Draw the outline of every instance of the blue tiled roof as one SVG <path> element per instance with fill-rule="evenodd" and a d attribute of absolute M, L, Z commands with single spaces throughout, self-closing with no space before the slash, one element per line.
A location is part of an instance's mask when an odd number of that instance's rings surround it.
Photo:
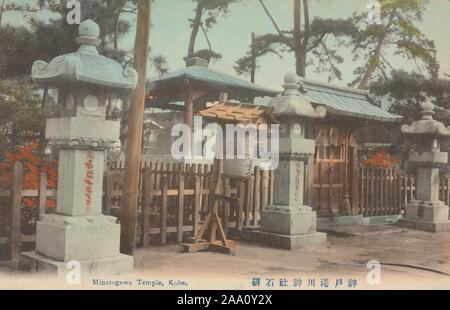
<path fill-rule="evenodd" d="M 302 79 L 307 95 L 310 99 L 312 103 L 322 105 L 330 112 L 336 114 L 383 121 L 391 121 L 393 122 L 400 121 L 402 117 L 388 112 L 375 105 L 373 100 L 368 93 L 364 91 L 346 87 L 338 87 L 327 84 L 304 79 Z"/>
<path fill-rule="evenodd" d="M 189 67 L 184 67 L 168 73 L 157 79 L 150 82 L 150 91 L 154 90 L 161 83 L 177 80 L 183 80 L 187 78 L 194 80 L 201 81 L 214 86 L 219 87 L 242 89 L 248 90 L 256 93 L 262 96 L 267 95 L 275 95 L 281 92 L 254 84 L 250 82 L 206 67 L 200 66 L 191 66 Z"/>

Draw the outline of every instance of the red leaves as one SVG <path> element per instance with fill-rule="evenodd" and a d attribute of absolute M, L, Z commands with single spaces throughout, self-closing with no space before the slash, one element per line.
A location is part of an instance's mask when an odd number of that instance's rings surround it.
<path fill-rule="evenodd" d="M 381 150 L 373 155 L 368 159 L 364 161 L 363 160 L 363 165 L 367 167 L 376 168 L 385 168 L 383 169 L 389 168 L 401 162 L 400 161 L 400 160 L 393 158 L 383 150 Z"/>
<path fill-rule="evenodd" d="M 38 156 L 39 152 L 39 143 L 34 141 L 24 146 L 18 146 L 16 152 L 6 152 L 4 155 L 5 160 L 0 163 L 0 186 L 8 186 L 12 184 L 13 178 L 12 169 L 15 163 L 18 161 L 22 162 L 24 167 L 22 185 L 24 189 L 38 189 L 39 187 L 40 173 L 47 173 L 47 189 L 56 189 L 57 185 L 57 161 L 55 160 L 48 162 L 42 159 Z M 25 207 L 35 207 L 37 204 L 37 199 L 26 197 L 22 199 Z M 56 204 L 54 200 L 48 200 L 46 205 L 50 208 L 55 207 Z"/>

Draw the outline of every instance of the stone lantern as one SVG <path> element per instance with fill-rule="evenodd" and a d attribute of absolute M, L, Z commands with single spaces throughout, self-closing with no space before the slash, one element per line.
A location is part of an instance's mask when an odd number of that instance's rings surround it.
<path fill-rule="evenodd" d="M 284 91 L 280 97 L 274 99 L 272 103 L 274 109 L 273 114 L 281 125 L 279 147 L 279 165 L 275 172 L 274 197 L 274 205 L 270 206 L 263 212 L 261 220 L 261 230 L 252 232 L 253 236 L 260 242 L 277 247 L 289 249 L 294 249 L 305 245 L 318 244 L 326 242 L 326 234 L 316 232 L 316 214 L 311 207 L 304 205 L 304 171 L 305 161 L 315 153 L 315 142 L 314 137 L 307 137 L 308 122 L 325 117 L 326 112 L 325 108 L 321 106 L 314 108 L 306 95 L 297 75 L 293 74 L 287 74 L 284 79 Z"/>
<path fill-rule="evenodd" d="M 404 218 L 399 220 L 399 224 L 404 227 L 434 232 L 446 231 L 450 231 L 449 209 L 439 198 L 440 168 L 448 164 L 448 153 L 440 151 L 440 145 L 443 139 L 447 139 L 450 135 L 450 127 L 445 127 L 443 123 L 433 119 L 434 111 L 434 104 L 430 102 L 425 102 L 421 105 L 422 109 L 422 117 L 420 120 L 413 122 L 411 126 L 405 125 L 401 127 L 402 133 L 408 137 L 416 147 L 409 153 L 409 161 L 416 171 L 416 198 L 406 205 Z"/>
<path fill-rule="evenodd" d="M 102 197 L 105 151 L 114 146 L 119 138 L 120 122 L 106 120 L 106 109 L 108 102 L 114 98 L 114 94 L 133 90 L 137 83 L 137 72 L 130 68 L 123 69 L 118 62 L 100 55 L 98 51 L 100 28 L 95 22 L 88 20 L 80 24 L 78 42 L 80 46 L 77 52 L 57 57 L 50 62 L 36 61 L 32 68 L 32 80 L 49 88 L 57 88 L 57 99 L 58 117 L 50 118 L 46 120 L 46 136 L 53 150 L 59 153 L 57 204 L 56 213 L 42 215 L 37 225 L 36 252 L 24 253 L 21 258 L 22 267 L 40 271 L 48 271 L 63 274 L 68 271 L 65 265 L 70 261 L 76 261 L 80 263 L 82 273 L 119 273 L 133 270 L 133 257 L 120 254 L 119 250 L 120 240 L 120 227 L 115 217 L 102 215 Z"/>

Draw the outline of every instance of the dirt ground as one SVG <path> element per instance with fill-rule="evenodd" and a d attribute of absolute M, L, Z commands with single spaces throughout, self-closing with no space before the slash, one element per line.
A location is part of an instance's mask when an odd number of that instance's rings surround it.
<path fill-rule="evenodd" d="M 181 246 L 175 245 L 138 249 L 135 256 L 135 271 L 131 274 L 114 277 L 104 277 L 95 279 L 105 281 L 102 285 L 93 285 L 95 278 L 84 282 L 81 287 L 99 289 L 122 288 L 145 289 L 329 289 L 450 289 L 450 233 L 430 233 L 411 230 L 390 226 L 352 226 L 327 229 L 328 241 L 326 245 L 299 249 L 292 251 L 273 249 L 238 241 L 234 255 L 207 252 L 191 253 L 182 253 Z M 0 270 L 0 288 L 10 288 L 35 287 L 39 278 L 34 275 L 20 274 L 4 266 Z M 368 283 L 367 278 L 369 271 L 366 264 L 373 259 L 381 263 L 378 283 Z M 67 286 L 49 281 L 45 285 L 62 288 Z M 121 281 L 131 280 L 133 285 L 125 285 Z M 267 286 L 268 282 L 272 282 L 274 286 Z M 255 287 L 259 278 L 260 284 Z M 311 285 L 314 278 L 315 286 Z"/>

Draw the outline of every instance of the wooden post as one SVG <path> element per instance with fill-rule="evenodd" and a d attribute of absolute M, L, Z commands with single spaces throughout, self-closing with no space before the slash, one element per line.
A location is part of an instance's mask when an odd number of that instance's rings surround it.
<path fill-rule="evenodd" d="M 312 207 L 314 203 L 313 200 L 313 194 L 314 186 L 313 188 L 314 174 L 314 156 L 309 156 L 307 162 L 307 168 L 306 183 L 306 190 L 304 194 L 304 203 L 309 206 Z"/>
<path fill-rule="evenodd" d="M 168 176 L 169 175 L 165 174 L 162 177 L 162 185 L 163 183 L 162 192 L 162 201 L 161 220 L 161 244 L 164 245 L 167 243 L 167 233 L 168 211 Z"/>
<path fill-rule="evenodd" d="M 142 236 L 141 240 L 143 248 L 149 246 L 150 215 L 150 211 L 152 200 L 152 164 L 150 167 L 143 170 L 143 181 L 142 214 L 143 218 L 142 219 Z"/>
<path fill-rule="evenodd" d="M 192 217 L 193 221 L 193 232 L 194 238 L 196 235 L 199 227 L 200 215 L 201 210 L 200 209 L 200 201 L 202 196 L 201 193 L 200 175 L 195 175 L 195 179 L 194 198 L 194 204 L 192 209 L 193 213 Z M 211 196 L 212 188 L 211 190 L 210 188 L 210 198 Z"/>
<path fill-rule="evenodd" d="M 185 124 L 189 126 L 189 128 L 192 128 L 193 116 L 193 97 L 190 88 L 189 84 L 189 80 L 186 80 L 186 90 L 185 109 Z"/>
<path fill-rule="evenodd" d="M 178 242 L 182 242 L 183 240 L 184 215 L 184 192 L 185 184 L 184 165 L 182 165 L 179 172 L 180 174 L 179 186 L 178 190 L 179 190 L 178 211 L 178 225 L 177 232 Z"/>
<path fill-rule="evenodd" d="M 269 175 L 268 177 L 269 171 L 265 170 L 262 170 L 262 183 L 261 202 L 261 214 L 267 208 L 268 202 L 269 182 Z"/>
<path fill-rule="evenodd" d="M 17 262 L 19 259 L 20 250 L 21 230 L 21 216 L 22 194 L 22 188 L 23 166 L 22 162 L 16 162 L 13 169 L 13 181 L 11 195 L 11 230 L 9 243 L 10 247 L 10 257 L 11 261 Z"/>
<path fill-rule="evenodd" d="M 242 230 L 243 226 L 243 216 L 245 200 L 245 185 L 244 180 L 241 180 L 239 183 L 239 201 L 238 205 L 236 221 L 237 221 L 237 226 L 238 230 Z"/>
<path fill-rule="evenodd" d="M 226 235 L 228 235 L 229 224 L 230 206 L 230 202 L 224 202 L 223 221 L 224 230 Z M 224 192 L 225 196 L 230 196 L 230 180 L 227 176 L 224 181 Z"/>
<path fill-rule="evenodd" d="M 124 182 L 123 193 L 124 203 L 122 207 L 121 218 L 122 231 L 121 238 L 121 252 L 124 254 L 133 255 L 135 249 L 137 213 L 139 194 L 139 185 L 141 154 L 142 150 L 143 120 L 146 93 L 147 68 L 150 28 L 150 20 L 151 0 L 139 0 L 138 5 L 137 27 L 135 43 L 135 59 L 134 64 L 139 76 L 138 85 L 132 97 L 129 116 L 126 155 L 126 159 L 124 175 Z"/>
<path fill-rule="evenodd" d="M 374 168 L 372 168 L 370 169 L 371 173 L 371 201 L 370 216 L 374 216 L 375 214 L 374 212 L 376 203 L 375 198 L 375 193 L 374 189 L 375 185 L 375 172 Z"/>
<path fill-rule="evenodd" d="M 46 213 L 47 192 L 47 174 L 45 173 L 41 173 L 40 176 L 40 181 L 38 193 L 38 205 L 37 220 L 40 220 L 42 215 Z"/>
<path fill-rule="evenodd" d="M 253 210 L 253 197 L 254 191 L 253 193 L 254 176 L 254 172 L 253 174 L 249 176 L 247 183 L 247 192 L 245 213 L 245 226 L 250 226 L 250 216 L 254 215 L 253 214 L 252 212 Z"/>
<path fill-rule="evenodd" d="M 270 177 L 269 182 L 269 195 L 270 193 L 269 205 L 273 205 L 274 203 L 274 179 L 275 175 L 274 170 L 271 170 L 269 174 Z"/>
<path fill-rule="evenodd" d="M 352 146 L 352 163 L 351 161 L 352 169 L 352 178 L 351 176 L 352 184 L 352 211 L 353 211 L 352 215 L 362 214 L 361 213 L 358 206 L 358 202 L 360 201 L 358 187 L 359 174 L 358 159 L 358 149 L 356 146 Z"/>
<path fill-rule="evenodd" d="M 261 216 L 260 209 L 261 181 L 260 179 L 261 175 L 260 171 L 260 167 L 255 167 L 254 172 L 254 179 L 253 188 L 254 192 L 253 199 L 253 206 L 252 215 L 253 219 L 252 223 L 255 228 L 258 224 L 257 218 L 258 216 L 260 217 Z"/>

